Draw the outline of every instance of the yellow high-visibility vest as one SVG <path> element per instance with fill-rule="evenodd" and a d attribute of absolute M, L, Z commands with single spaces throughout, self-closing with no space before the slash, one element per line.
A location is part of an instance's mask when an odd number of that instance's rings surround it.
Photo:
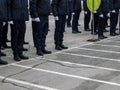
<path fill-rule="evenodd" d="M 87 5 L 88 9 L 92 12 L 97 10 L 98 9 L 99 9 L 101 2 L 101 0 L 87 0 Z"/>

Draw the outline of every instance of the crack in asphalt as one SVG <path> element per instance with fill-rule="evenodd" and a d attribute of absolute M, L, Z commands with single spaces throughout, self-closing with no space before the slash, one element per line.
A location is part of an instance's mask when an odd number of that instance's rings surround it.
<path fill-rule="evenodd" d="M 6 81 L 2 81 L 2 83 L 6 83 L 11 84 L 14 86 L 16 86 L 22 88 L 29 90 L 33 90 L 32 89 L 21 85 L 19 85 L 15 83 Z"/>
<path fill-rule="evenodd" d="M 53 61 L 47 61 L 50 62 L 55 63 L 62 66 L 72 68 L 93 68 L 91 67 L 86 67 L 78 66 L 74 66 L 66 65 L 62 63 Z M 70 64 L 73 65 L 75 64 Z"/>
<path fill-rule="evenodd" d="M 25 72 L 31 70 L 31 69 L 36 67 L 42 64 L 44 64 L 48 62 L 49 61 L 44 61 L 46 62 L 39 63 L 35 65 L 32 66 L 32 67 L 19 72 L 5 77 L 5 78 L 0 81 L 3 83 L 9 83 L 15 86 L 21 87 L 29 90 L 33 90 L 29 88 L 28 88 L 24 86 L 19 86 L 21 85 L 16 84 L 13 82 L 8 82 L 7 79 L 8 78 L 12 77 Z"/>

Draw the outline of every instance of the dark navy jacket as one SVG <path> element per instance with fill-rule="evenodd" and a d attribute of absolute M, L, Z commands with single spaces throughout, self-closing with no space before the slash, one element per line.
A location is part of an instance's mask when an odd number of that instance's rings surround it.
<path fill-rule="evenodd" d="M 35 18 L 41 16 L 47 15 L 48 16 L 49 15 L 51 10 L 49 9 L 51 9 L 50 6 L 50 0 L 30 0 L 30 13 L 32 18 Z"/>
<path fill-rule="evenodd" d="M 52 0 L 52 11 L 54 16 L 63 15 L 67 15 L 69 11 L 68 4 L 68 0 Z"/>
<path fill-rule="evenodd" d="M 28 5 L 28 0 L 11 0 L 11 10 L 10 8 L 11 12 L 10 10 L 11 14 L 11 18 L 12 20 L 23 21 L 28 21 L 29 19 Z"/>
<path fill-rule="evenodd" d="M 9 1 L 7 0 L 0 0 L 0 21 L 3 21 L 8 19 L 8 9 Z"/>

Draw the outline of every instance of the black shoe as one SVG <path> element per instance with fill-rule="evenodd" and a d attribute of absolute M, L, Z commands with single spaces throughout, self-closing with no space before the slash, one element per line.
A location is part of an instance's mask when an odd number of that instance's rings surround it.
<path fill-rule="evenodd" d="M 6 54 L 5 53 L 0 51 L 0 56 L 6 56 Z"/>
<path fill-rule="evenodd" d="M 83 33 L 81 31 L 77 31 L 77 33 Z"/>
<path fill-rule="evenodd" d="M 27 51 L 29 50 L 23 47 L 22 50 L 23 51 Z"/>
<path fill-rule="evenodd" d="M 25 56 L 23 54 L 18 56 L 22 59 L 29 59 L 29 57 Z"/>
<path fill-rule="evenodd" d="M 0 59 L 0 65 L 5 65 L 9 63 L 6 61 L 4 61 Z"/>
<path fill-rule="evenodd" d="M 104 39 L 108 37 L 105 36 L 98 36 L 99 39 Z"/>
<path fill-rule="evenodd" d="M 72 33 L 77 34 L 79 32 L 75 31 L 72 31 Z"/>
<path fill-rule="evenodd" d="M 102 36 L 97 37 L 100 39 L 106 39 Z"/>
<path fill-rule="evenodd" d="M 63 45 L 61 45 L 59 46 L 63 49 L 68 49 L 68 47 Z"/>
<path fill-rule="evenodd" d="M 36 54 L 40 56 L 43 56 L 43 54 L 42 50 L 37 50 Z"/>
<path fill-rule="evenodd" d="M 30 44 L 28 42 L 24 42 L 23 44 Z"/>
<path fill-rule="evenodd" d="M 89 29 L 85 29 L 85 31 L 91 31 L 91 29 L 87 28 Z"/>
<path fill-rule="evenodd" d="M 50 31 L 50 29 L 47 30 Z"/>
<path fill-rule="evenodd" d="M 108 38 L 108 37 L 103 35 L 104 38 Z"/>
<path fill-rule="evenodd" d="M 116 33 L 113 34 L 118 35 L 120 35 L 120 34 Z"/>
<path fill-rule="evenodd" d="M 102 31 L 104 32 L 109 32 L 109 31 L 105 29 L 105 30 Z"/>
<path fill-rule="evenodd" d="M 11 41 L 7 39 L 6 42 L 11 42 Z"/>
<path fill-rule="evenodd" d="M 5 48 L 11 48 L 11 46 L 9 46 L 6 44 L 2 46 Z"/>
<path fill-rule="evenodd" d="M 41 51 L 45 54 L 51 54 L 52 52 L 45 49 L 44 49 Z"/>
<path fill-rule="evenodd" d="M 59 46 L 56 46 L 55 49 L 57 50 L 61 50 L 63 49 Z"/>
<path fill-rule="evenodd" d="M 21 59 L 18 55 L 14 55 L 14 60 L 17 61 L 21 61 Z"/>
<path fill-rule="evenodd" d="M 110 36 L 116 36 L 115 33 L 110 33 Z"/>
<path fill-rule="evenodd" d="M 77 34 L 77 33 L 81 33 L 81 31 L 72 31 L 72 33 Z"/>
<path fill-rule="evenodd" d="M 5 50 L 5 49 L 2 45 L 1 48 L 0 46 L 1 50 Z"/>
<path fill-rule="evenodd" d="M 67 27 L 73 27 L 71 25 L 67 25 Z"/>

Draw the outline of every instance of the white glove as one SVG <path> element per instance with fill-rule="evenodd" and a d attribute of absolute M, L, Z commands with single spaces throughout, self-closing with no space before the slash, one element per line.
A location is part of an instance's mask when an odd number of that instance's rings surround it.
<path fill-rule="evenodd" d="M 72 11 L 72 15 L 75 15 L 74 11 L 73 13 Z"/>
<path fill-rule="evenodd" d="M 5 26 L 6 22 L 3 22 L 3 26 Z"/>
<path fill-rule="evenodd" d="M 12 21 L 8 21 L 8 24 L 13 25 L 15 23 Z"/>
<path fill-rule="evenodd" d="M 107 13 L 107 17 L 110 17 L 110 13 Z"/>
<path fill-rule="evenodd" d="M 100 14 L 99 17 L 103 18 L 104 17 L 103 14 Z"/>
<path fill-rule="evenodd" d="M 60 19 L 58 18 L 60 17 L 56 16 L 53 18 L 57 21 Z"/>
<path fill-rule="evenodd" d="M 30 23 L 28 22 L 30 21 L 25 21 L 26 24 Z"/>
<path fill-rule="evenodd" d="M 68 19 L 68 15 L 66 15 L 66 19 Z"/>
<path fill-rule="evenodd" d="M 38 17 L 36 18 L 32 18 L 32 21 L 39 22 L 40 22 L 40 18 Z"/>
<path fill-rule="evenodd" d="M 87 14 L 89 12 L 85 11 L 84 10 L 84 14 Z"/>
<path fill-rule="evenodd" d="M 113 13 L 116 13 L 116 11 L 114 10 L 110 11 Z"/>
<path fill-rule="evenodd" d="M 95 13 L 97 13 L 97 11 L 92 12 Z"/>

